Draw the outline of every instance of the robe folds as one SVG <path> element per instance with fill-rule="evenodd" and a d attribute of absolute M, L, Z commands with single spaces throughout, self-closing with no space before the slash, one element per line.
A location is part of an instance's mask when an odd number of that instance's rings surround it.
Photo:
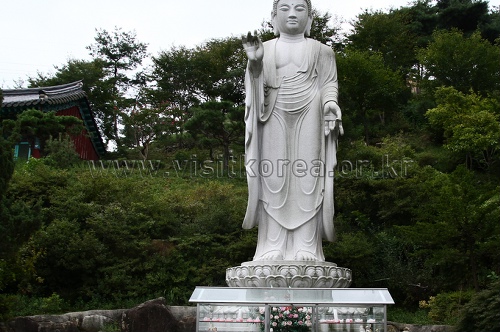
<path fill-rule="evenodd" d="M 334 190 L 334 180 L 333 171 L 336 164 L 337 136 L 333 132 L 325 137 L 324 126 L 325 118 L 323 109 L 325 104 L 330 101 L 337 102 L 338 94 L 337 72 L 334 53 L 331 48 L 311 39 L 307 39 L 304 61 L 293 75 L 281 77 L 277 76 L 276 61 L 276 45 L 278 38 L 264 43 L 264 54 L 262 72 L 253 74 L 247 67 L 245 82 L 246 95 L 245 132 L 246 166 L 249 193 L 247 209 L 243 225 L 246 229 L 259 225 L 259 237 L 255 259 L 273 249 L 273 245 L 266 242 L 271 234 L 261 234 L 261 227 L 263 232 L 270 232 L 264 224 L 271 220 L 285 231 L 292 232 L 307 224 L 312 225 L 318 231 L 306 239 L 294 239 L 296 245 L 303 245 L 312 249 L 305 249 L 315 254 L 318 260 L 324 260 L 321 247 L 321 237 L 333 242 L 334 236 L 333 218 L 334 212 L 333 194 Z"/>

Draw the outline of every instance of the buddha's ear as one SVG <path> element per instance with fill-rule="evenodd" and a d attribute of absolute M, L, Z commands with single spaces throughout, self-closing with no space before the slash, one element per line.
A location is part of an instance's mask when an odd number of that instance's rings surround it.
<path fill-rule="evenodd" d="M 273 15 L 273 13 L 271 14 L 272 16 L 271 22 L 273 29 L 273 31 L 275 36 L 279 36 L 280 34 L 278 27 L 277 21 L 277 15 Z"/>
<path fill-rule="evenodd" d="M 310 36 L 311 29 L 312 25 L 313 18 L 310 16 L 309 15 L 308 20 L 306 27 L 305 34 L 306 37 Z"/>

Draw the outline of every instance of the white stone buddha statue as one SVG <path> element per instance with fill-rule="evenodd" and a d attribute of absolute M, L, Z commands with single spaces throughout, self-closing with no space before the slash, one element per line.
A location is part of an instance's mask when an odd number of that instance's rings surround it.
<path fill-rule="evenodd" d="M 330 47 L 308 37 L 312 22 L 312 9 L 310 0 L 274 0 L 272 16 L 272 22 L 277 38 L 263 43 L 257 36 L 250 33 L 242 38 L 248 61 L 245 83 L 246 93 L 246 111 L 245 116 L 246 130 L 245 145 L 249 198 L 243 228 L 258 227 L 258 241 L 254 261 L 306 261 L 324 262 L 322 238 L 333 242 L 334 236 L 333 218 L 334 214 L 333 188 L 334 182 L 333 171 L 336 164 L 337 137 L 343 133 L 341 111 L 337 103 L 338 95 L 337 71 L 334 53 Z"/>

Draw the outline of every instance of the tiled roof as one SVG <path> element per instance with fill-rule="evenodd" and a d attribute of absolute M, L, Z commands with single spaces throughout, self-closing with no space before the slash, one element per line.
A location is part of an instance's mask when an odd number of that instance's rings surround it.
<path fill-rule="evenodd" d="M 56 105 L 63 104 L 81 99 L 86 97 L 85 93 L 82 89 L 83 84 L 82 81 L 77 81 L 70 83 L 56 86 L 35 88 L 19 89 L 12 89 L 2 90 L 3 96 L 2 108 L 15 107 L 13 108 L 22 107 L 31 107 L 39 105 Z"/>

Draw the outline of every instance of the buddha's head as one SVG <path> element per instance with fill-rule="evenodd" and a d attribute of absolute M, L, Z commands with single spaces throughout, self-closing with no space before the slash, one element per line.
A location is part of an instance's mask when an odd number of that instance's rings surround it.
<path fill-rule="evenodd" d="M 273 4 L 272 19 L 272 23 L 275 35 L 279 36 L 281 32 L 293 35 L 301 34 L 307 36 L 309 36 L 312 23 L 312 9 L 311 0 L 274 0 Z"/>

